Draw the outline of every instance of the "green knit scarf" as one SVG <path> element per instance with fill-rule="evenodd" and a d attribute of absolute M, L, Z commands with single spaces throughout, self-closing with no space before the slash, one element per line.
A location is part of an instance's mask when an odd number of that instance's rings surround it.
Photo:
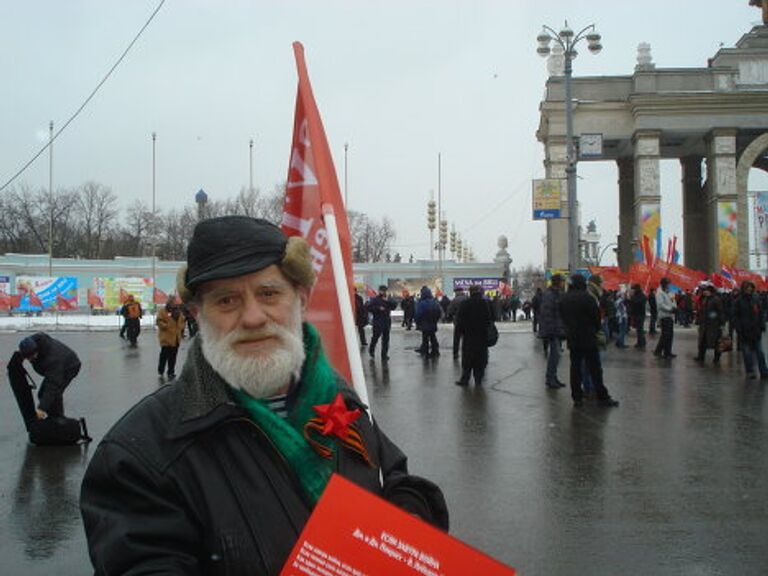
<path fill-rule="evenodd" d="M 335 458 L 323 458 L 310 445 L 303 436 L 303 428 L 306 422 L 316 415 L 311 407 L 332 402 L 339 390 L 337 376 L 324 353 L 317 330 L 310 323 L 304 323 L 303 339 L 306 356 L 296 397 L 287 419 L 283 419 L 272 411 L 263 400 L 256 399 L 241 390 L 230 389 L 237 403 L 248 411 L 251 417 L 269 438 L 295 472 L 306 494 L 312 503 L 316 503 L 323 491 L 335 467 Z M 337 446 L 333 439 L 323 436 L 316 439 L 336 452 Z"/>

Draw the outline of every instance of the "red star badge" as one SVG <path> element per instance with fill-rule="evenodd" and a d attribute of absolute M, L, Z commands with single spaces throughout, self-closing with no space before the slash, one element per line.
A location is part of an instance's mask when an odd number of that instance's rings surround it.
<path fill-rule="evenodd" d="M 322 429 L 319 431 L 325 436 L 333 435 L 345 441 L 349 432 L 349 426 L 358 419 L 361 413 L 360 409 L 347 410 L 342 394 L 338 393 L 332 403 L 314 406 L 313 407 L 322 423 Z"/>

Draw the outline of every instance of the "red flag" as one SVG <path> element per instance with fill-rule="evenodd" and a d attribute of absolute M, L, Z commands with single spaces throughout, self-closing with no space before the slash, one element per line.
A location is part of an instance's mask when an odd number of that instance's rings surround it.
<path fill-rule="evenodd" d="M 126 290 L 121 287 L 120 286 L 119 293 L 119 301 L 121 305 L 125 303 L 128 299 L 129 294 Z"/>
<path fill-rule="evenodd" d="M 672 284 L 684 290 L 693 290 L 703 281 L 707 279 L 707 275 L 705 273 L 682 266 L 671 261 L 667 266 L 667 270 L 666 274 Z"/>
<path fill-rule="evenodd" d="M 513 292 L 511 286 L 507 283 L 503 282 L 499 282 L 499 286 L 500 294 L 505 297 L 508 296 L 512 296 Z"/>
<path fill-rule="evenodd" d="M 0 291 L 0 310 L 9 310 L 11 307 L 11 298 L 5 291 Z"/>
<path fill-rule="evenodd" d="M 622 272 L 618 266 L 590 266 L 589 270 L 592 275 L 600 275 L 603 281 L 602 286 L 604 289 L 611 290 L 619 290 L 620 285 L 629 283 L 629 275 Z"/>
<path fill-rule="evenodd" d="M 76 298 L 70 299 L 65 298 L 62 294 L 56 294 L 56 310 L 63 311 L 76 310 L 78 309 L 77 302 Z"/>
<path fill-rule="evenodd" d="M 324 128 L 314 99 L 301 44 L 296 41 L 293 45 L 299 78 L 295 111 L 293 138 L 286 188 L 282 226 L 283 231 L 290 236 L 301 235 L 310 245 L 317 281 L 310 298 L 307 317 L 319 330 L 331 363 L 348 381 L 352 381 L 352 371 L 344 334 L 340 305 L 331 261 L 329 242 L 324 215 L 332 212 L 336 220 L 346 282 L 343 288 L 349 301 L 349 315 L 353 309 L 354 290 L 349 226 Z"/>
<path fill-rule="evenodd" d="M 154 288 L 153 293 L 153 303 L 157 305 L 165 305 L 168 301 L 168 295 L 159 288 Z"/>
<path fill-rule="evenodd" d="M 44 308 L 43 304 L 38 295 L 32 290 L 30 290 L 28 294 L 29 300 L 29 304 L 30 306 L 34 306 L 42 308 Z"/>
<path fill-rule="evenodd" d="M 650 268 L 644 263 L 637 262 L 630 265 L 629 276 L 629 284 L 639 284 L 644 291 L 648 289 L 651 272 Z"/>
<path fill-rule="evenodd" d="M 103 299 L 97 295 L 95 291 L 91 289 L 87 289 L 87 301 L 88 305 L 94 308 L 103 308 L 104 306 Z"/>

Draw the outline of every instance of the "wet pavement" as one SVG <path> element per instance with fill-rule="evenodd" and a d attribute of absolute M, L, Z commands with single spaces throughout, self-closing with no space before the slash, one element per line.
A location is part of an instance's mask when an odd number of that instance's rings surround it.
<path fill-rule="evenodd" d="M 567 389 L 549 390 L 543 386 L 544 356 L 528 324 L 502 324 L 500 342 L 492 351 L 485 386 L 463 388 L 453 385 L 460 372 L 450 353 L 451 327 L 441 327 L 442 358 L 426 361 L 412 351 L 419 344 L 419 333 L 393 329 L 389 364 L 363 356 L 374 413 L 387 433 L 409 454 L 412 471 L 437 480 L 447 495 L 454 535 L 517 568 L 522 575 L 612 575 L 617 574 L 692 575 L 768 575 L 768 383 L 745 380 L 739 356 L 726 353 L 719 367 L 694 363 L 695 331 L 676 329 L 676 360 L 660 361 L 647 351 L 609 349 L 604 356 L 605 384 L 622 405 L 614 410 L 587 405 L 574 410 Z M 0 574 L 75 576 L 91 572 L 78 507 L 80 482 L 93 447 L 39 448 L 28 445 L 11 390 L 0 386 Z M 130 349 L 112 332 L 59 332 L 56 336 L 79 352 L 84 367 L 64 397 L 68 416 L 87 416 L 91 434 L 97 441 L 128 407 L 158 386 L 156 337 L 152 332 L 143 333 L 138 349 Z M 6 361 L 22 334 L 0 334 L 0 355 Z M 560 379 L 567 380 L 567 352 L 560 363 Z"/>

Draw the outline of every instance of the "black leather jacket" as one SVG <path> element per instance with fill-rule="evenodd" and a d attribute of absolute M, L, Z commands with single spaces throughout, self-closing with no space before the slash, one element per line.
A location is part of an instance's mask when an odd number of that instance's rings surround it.
<path fill-rule="evenodd" d="M 123 417 L 104 438 L 90 463 L 82 485 L 81 507 L 91 558 L 97 575 L 157 574 L 264 575 L 278 574 L 312 510 L 287 462 L 245 410 L 230 401 L 225 385 L 203 357 L 199 341 L 195 343 L 178 381 L 146 397 Z M 372 459 L 380 466 L 384 484 L 380 485 L 379 468 L 372 468 L 350 452 L 337 450 L 336 471 L 350 480 L 446 530 L 448 526 L 448 514 L 443 496 L 436 484 L 408 474 L 405 455 L 369 420 L 361 415 L 357 423 Z M 345 393 L 348 407 L 363 407 L 351 390 Z"/>

